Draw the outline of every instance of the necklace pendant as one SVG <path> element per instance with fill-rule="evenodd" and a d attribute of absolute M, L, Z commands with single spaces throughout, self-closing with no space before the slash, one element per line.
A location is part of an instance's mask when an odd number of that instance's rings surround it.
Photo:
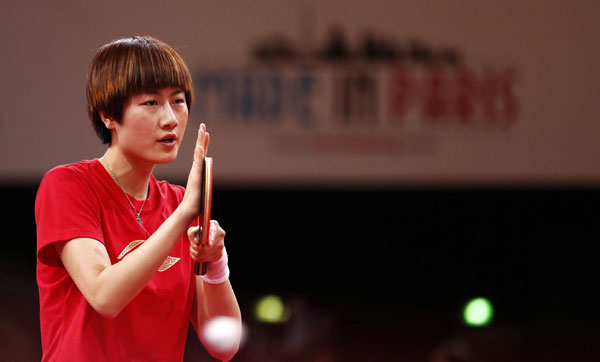
<path fill-rule="evenodd" d="M 137 221 L 141 224 L 139 225 L 144 226 L 142 221 L 139 215 L 140 215 L 144 206 L 146 199 L 147 201 L 147 195 L 146 197 L 143 201 L 143 202 L 138 213 L 133 203 L 125 190 L 120 184 L 118 180 L 118 178 L 116 174 L 110 165 L 110 164 L 106 163 L 111 173 L 112 177 L 117 185 L 123 192 L 127 200 L 131 206 L 133 210 L 136 215 Z M 148 186 L 148 193 L 149 191 L 149 184 Z"/>

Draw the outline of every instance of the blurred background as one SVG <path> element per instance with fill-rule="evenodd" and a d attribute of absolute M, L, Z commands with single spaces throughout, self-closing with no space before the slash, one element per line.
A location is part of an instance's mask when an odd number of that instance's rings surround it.
<path fill-rule="evenodd" d="M 234 361 L 599 361 L 598 279 L 600 180 L 600 127 L 597 97 L 600 93 L 600 47 L 598 43 L 600 3 L 593 1 L 505 1 L 498 3 L 474 1 L 295 0 L 215 1 L 24 1 L 0 3 L 0 37 L 3 50 L 0 59 L 0 195 L 6 212 L 2 218 L 3 244 L 0 273 L 0 346 L 5 360 L 32 361 L 41 359 L 38 293 L 35 279 L 36 237 L 33 209 L 37 187 L 45 172 L 57 165 L 101 156 L 104 150 L 86 116 L 85 75 L 96 48 L 112 40 L 133 35 L 151 35 L 170 44 L 182 55 L 193 74 L 196 96 L 188 127 L 192 130 L 205 121 L 212 136 L 210 153 L 215 163 L 213 214 L 227 232 L 231 279 L 242 309 L 246 331 L 244 343 Z M 156 176 L 184 186 L 194 147 L 188 136 L 175 163 L 156 168 Z M 211 361 L 191 332 L 184 361 Z"/>

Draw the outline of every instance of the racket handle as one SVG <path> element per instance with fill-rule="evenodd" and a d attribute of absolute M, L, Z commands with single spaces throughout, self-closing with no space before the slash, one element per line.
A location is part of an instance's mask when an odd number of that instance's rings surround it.
<path fill-rule="evenodd" d="M 194 265 L 194 271 L 196 275 L 205 275 L 207 271 L 208 263 L 209 262 L 200 262 L 196 261 Z M 199 226 L 199 232 L 198 237 L 202 239 L 203 228 Z"/>
<path fill-rule="evenodd" d="M 205 275 L 207 271 L 208 263 L 206 262 L 195 262 L 194 269 L 196 275 Z"/>

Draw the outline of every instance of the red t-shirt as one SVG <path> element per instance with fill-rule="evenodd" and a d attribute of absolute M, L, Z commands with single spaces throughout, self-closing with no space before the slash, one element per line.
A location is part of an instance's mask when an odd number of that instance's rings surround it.
<path fill-rule="evenodd" d="M 43 361 L 71 360 L 80 361 L 182 361 L 195 287 L 192 263 L 189 254 L 189 242 L 185 233 L 158 271 L 142 291 L 113 319 L 106 319 L 93 309 L 76 286 L 59 259 L 52 243 L 84 237 L 95 239 L 103 243 L 113 264 L 119 262 L 129 252 L 149 237 L 178 206 L 184 194 L 184 188 L 151 177 L 148 196 L 140 216 L 143 221 L 143 227 L 136 219 L 135 214 L 123 191 L 119 188 L 98 160 L 94 159 L 54 168 L 44 176 L 37 194 L 35 209 L 37 228 L 37 277 L 40 301 L 40 319 L 43 354 Z M 138 211 L 143 203 L 130 197 Z"/>

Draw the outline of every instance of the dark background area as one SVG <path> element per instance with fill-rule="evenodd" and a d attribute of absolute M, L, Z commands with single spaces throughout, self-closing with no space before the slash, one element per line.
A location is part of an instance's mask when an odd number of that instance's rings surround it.
<path fill-rule="evenodd" d="M 348 362 L 380 361 L 467 362 L 600 361 L 600 299 L 597 295 L 600 188 L 598 98 L 600 92 L 599 1 L 353 1 L 317 0 L 230 2 L 204 1 L 3 1 L 0 13 L 1 42 L 0 133 L 4 138 L 0 155 L 0 194 L 3 204 L 0 280 L 0 361 L 40 361 L 41 354 L 35 247 L 34 201 L 41 174 L 52 167 L 103 153 L 86 117 L 85 76 L 96 48 L 115 38 L 148 34 L 171 44 L 183 56 L 196 81 L 197 97 L 188 128 L 208 121 L 212 139 L 210 152 L 219 165 L 214 201 L 214 216 L 226 230 L 232 282 L 241 306 L 247 335 L 234 362 Z M 268 324 L 254 319 L 256 301 L 269 294 L 280 295 L 291 315 L 286 323 Z M 487 327 L 467 327 L 461 319 L 465 303 L 475 297 L 487 297 L 494 305 L 495 317 Z M 185 141 L 177 162 L 162 171 L 184 184 L 193 153 Z M 212 361 L 190 329 L 184 361 Z M 305 122 L 303 89 L 314 94 L 313 127 Z M 281 109 L 267 112 L 267 101 L 281 99 Z M 295 83 L 314 71 L 314 85 Z M 201 105 L 214 103 L 215 109 L 203 115 Z M 264 88 L 267 78 L 279 84 Z"/>
<path fill-rule="evenodd" d="M 491 188 L 473 187 L 372 189 L 294 188 L 216 188 L 213 198 L 213 215 L 227 232 L 226 244 L 230 257 L 231 279 L 242 309 L 247 332 L 246 341 L 234 361 L 454 361 L 465 360 L 494 361 L 523 360 L 591 361 L 600 358 L 597 284 L 600 229 L 597 210 L 600 203 L 600 187 L 558 187 L 519 187 Z M 1 283 L 2 322 L 0 332 L 1 348 L 7 360 L 39 360 L 41 356 L 35 262 L 35 223 L 33 210 L 37 185 L 3 185 L 0 192 L 5 207 Z M 288 323 L 269 325 L 254 320 L 253 309 L 257 299 L 266 294 L 280 295 L 292 313 Z M 492 302 L 496 313 L 492 324 L 482 328 L 466 327 L 462 321 L 462 308 L 470 298 L 484 296 Z M 189 339 L 185 360 L 210 360 L 196 341 Z"/>

